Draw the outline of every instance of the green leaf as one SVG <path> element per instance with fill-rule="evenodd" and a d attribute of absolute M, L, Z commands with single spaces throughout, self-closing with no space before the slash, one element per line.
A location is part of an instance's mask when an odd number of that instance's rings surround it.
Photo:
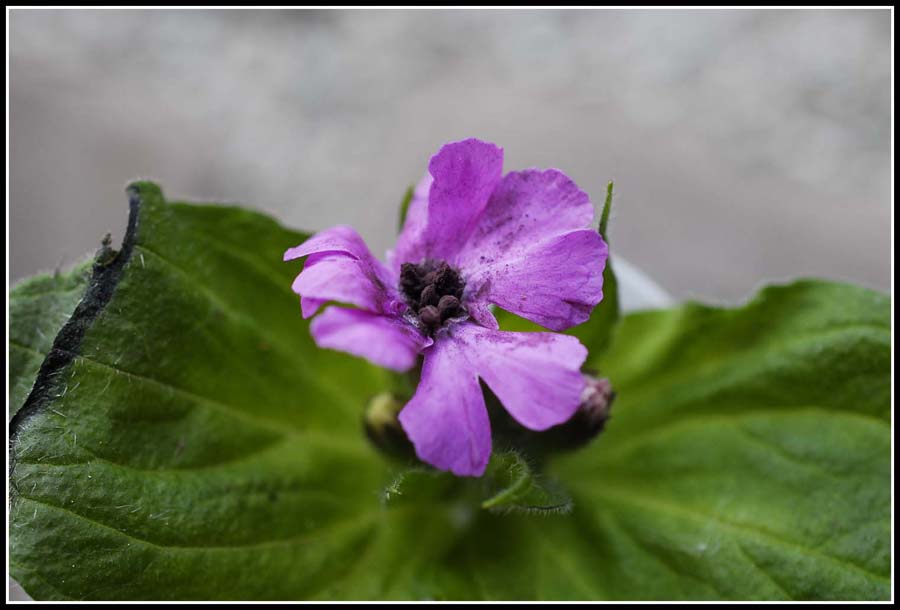
<path fill-rule="evenodd" d="M 10 574 L 36 599 L 887 599 L 890 594 L 890 304 L 884 295 L 843 285 L 809 282 L 767 289 L 744 308 L 718 309 L 692 304 L 670 311 L 627 316 L 615 331 L 609 352 L 590 356 L 619 392 L 608 427 L 597 443 L 550 461 L 542 477 L 558 480 L 572 494 L 573 510 L 565 515 L 500 514 L 479 508 L 486 496 L 473 493 L 485 480 L 409 474 L 398 484 L 395 464 L 373 449 L 363 430 L 363 412 L 372 397 L 396 386 L 395 376 L 347 355 L 315 348 L 289 285 L 302 263 L 281 263 L 282 252 L 306 238 L 261 215 L 232 207 L 166 203 L 153 184 L 132 186 L 132 215 L 121 253 L 96 266 L 84 297 L 57 337 L 58 356 L 46 360 L 25 405 L 11 424 Z M 10 323 L 15 328 L 30 314 L 19 309 Z"/>
<path fill-rule="evenodd" d="M 440 471 L 425 465 L 416 465 L 399 470 L 389 484 L 384 487 L 382 497 L 384 503 L 396 506 L 402 504 L 432 503 L 438 500 L 453 502 L 463 487 L 462 480 L 449 473 Z"/>
<path fill-rule="evenodd" d="M 83 295 L 90 276 L 90 263 L 81 263 L 64 273 L 43 274 L 21 281 L 9 290 L 9 309 L 10 321 L 8 346 L 9 366 L 9 417 L 13 416 L 23 404 L 30 391 L 41 364 L 51 349 L 54 338 L 69 318 Z"/>
<path fill-rule="evenodd" d="M 540 476 L 522 455 L 514 451 L 494 452 L 487 473 L 489 482 L 494 488 L 492 495 L 481 503 L 482 508 L 502 512 L 518 512 L 537 515 L 562 514 L 570 512 L 572 508 L 571 498 L 563 491 L 558 483 Z"/>
<path fill-rule="evenodd" d="M 675 597 L 837 599 L 887 599 L 890 594 L 890 299 L 885 295 L 847 285 L 807 281 L 767 288 L 743 308 L 722 309 L 691 303 L 670 311 L 631 314 L 617 331 L 611 352 L 589 361 L 609 375 L 618 393 L 611 420 L 599 443 L 556 464 L 555 473 L 571 487 L 586 523 L 603 524 L 589 543 L 569 550 L 586 562 L 602 540 L 628 561 L 605 563 L 605 576 L 622 589 L 645 587 L 642 597 Z"/>
<path fill-rule="evenodd" d="M 478 479 L 460 478 L 424 465 L 416 465 L 399 470 L 382 492 L 383 501 L 397 506 L 401 504 L 437 503 L 457 506 L 458 510 L 471 513 L 476 506 L 496 513 L 517 513 L 539 515 L 564 514 L 572 509 L 571 499 L 556 481 L 539 474 L 522 454 L 513 450 L 495 450 L 484 475 Z"/>
<path fill-rule="evenodd" d="M 400 206 L 398 220 L 398 231 L 403 229 L 408 211 L 409 206 L 414 196 L 414 188 L 411 184 L 405 192 Z"/>

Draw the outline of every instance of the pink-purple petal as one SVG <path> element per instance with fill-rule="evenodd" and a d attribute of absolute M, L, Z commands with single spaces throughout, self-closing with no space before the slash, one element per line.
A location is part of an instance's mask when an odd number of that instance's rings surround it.
<path fill-rule="evenodd" d="M 302 272 L 298 275 L 292 285 L 292 290 L 301 296 L 301 303 L 304 318 L 314 314 L 316 307 L 309 307 L 310 301 L 321 303 L 328 301 L 333 301 L 355 305 L 372 312 L 383 313 L 385 309 L 394 298 L 389 290 L 375 277 L 368 265 L 362 261 L 342 253 L 312 254 L 307 261 Z"/>
<path fill-rule="evenodd" d="M 327 299 L 320 299 L 304 297 L 300 297 L 302 318 L 307 319 L 311 317 L 319 310 L 319 308 L 327 302 Z"/>
<path fill-rule="evenodd" d="M 423 239 L 428 217 L 428 196 L 433 180 L 432 176 L 427 172 L 417 185 L 409 204 L 404 222 L 404 225 L 398 237 L 395 247 L 387 252 L 387 262 L 398 273 L 403 262 L 421 263 L 426 258 L 425 245 Z"/>
<path fill-rule="evenodd" d="M 461 345 L 445 336 L 437 339 L 434 345 L 426 351 L 421 378 L 415 394 L 399 414 L 399 420 L 420 459 L 442 470 L 447 470 L 459 476 L 482 476 L 491 454 L 491 428 L 482 392 L 477 375 L 461 352 Z"/>
<path fill-rule="evenodd" d="M 498 184 L 479 219 L 478 224 L 460 255 L 459 264 L 465 268 L 482 265 L 492 260 L 500 260 L 510 251 L 520 251 L 531 247 L 534 243 L 572 231 L 587 228 L 591 225 L 594 212 L 589 197 L 567 176 L 558 169 L 528 170 L 508 172 Z"/>
<path fill-rule="evenodd" d="M 287 261 L 310 255 L 315 253 L 342 252 L 358 259 L 364 259 L 372 256 L 362 238 L 352 227 L 345 225 L 338 225 L 318 232 L 300 245 L 290 248 L 285 252 L 283 260 Z"/>
<path fill-rule="evenodd" d="M 429 162 L 429 172 L 433 178 L 429 193 L 427 209 L 427 225 L 422 236 L 426 256 L 451 262 L 469 238 L 502 175 L 503 149 L 495 145 L 475 139 L 468 139 L 444 145 Z"/>
<path fill-rule="evenodd" d="M 311 317 L 326 301 L 335 301 L 354 305 L 376 313 L 397 313 L 405 307 L 397 288 L 397 276 L 371 254 L 365 243 L 355 230 L 347 226 L 336 226 L 318 233 L 302 244 L 285 251 L 284 260 L 308 257 L 301 272 L 292 284 L 292 289 L 301 296 L 301 309 L 304 317 Z"/>
<path fill-rule="evenodd" d="M 432 339 L 424 336 L 401 318 L 374 314 L 367 311 L 330 306 L 311 322 L 310 333 L 319 347 L 339 350 L 364 358 L 377 365 L 400 372 L 407 371 L 415 365 L 419 352 L 432 344 Z"/>
<path fill-rule="evenodd" d="M 493 192 L 473 232 L 458 256 L 457 263 L 467 282 L 467 295 L 472 302 L 492 303 L 553 330 L 563 330 L 587 320 L 593 307 L 602 299 L 602 276 L 608 247 L 592 227 L 593 208 L 587 194 L 562 172 L 556 169 L 542 170 L 531 169 L 506 174 Z"/>
<path fill-rule="evenodd" d="M 592 309 L 602 300 L 603 274 L 608 252 L 606 243 L 595 229 L 571 231 L 531 245 L 514 248 L 489 262 L 464 269 L 469 293 L 474 301 L 487 301 L 552 330 L 560 331 L 584 322 L 589 318 Z"/>
<path fill-rule="evenodd" d="M 470 317 L 479 324 L 489 329 L 495 330 L 499 329 L 499 324 L 492 312 L 489 303 L 473 301 L 467 303 L 466 308 Z"/>
<path fill-rule="evenodd" d="M 493 331 L 473 324 L 461 324 L 453 329 L 453 339 L 461 348 L 479 376 L 484 380 L 510 414 L 522 425 L 533 430 L 543 430 L 567 421 L 578 408 L 585 382 L 580 370 L 588 351 L 575 337 L 547 332 L 534 333 Z"/>

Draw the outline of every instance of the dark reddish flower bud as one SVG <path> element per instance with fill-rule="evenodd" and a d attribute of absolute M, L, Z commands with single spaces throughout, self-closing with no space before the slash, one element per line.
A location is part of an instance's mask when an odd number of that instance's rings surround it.
<path fill-rule="evenodd" d="M 586 386 L 582 394 L 582 401 L 576 416 L 580 415 L 593 436 L 601 432 L 610 416 L 610 412 L 615 393 L 608 378 L 596 378 L 584 374 Z"/>
<path fill-rule="evenodd" d="M 586 384 L 582 393 L 580 406 L 569 420 L 542 433 L 540 441 L 543 446 L 549 449 L 564 450 L 577 448 L 585 445 L 601 433 L 610 417 L 610 410 L 616 394 L 613 390 L 609 379 L 583 374 Z"/>

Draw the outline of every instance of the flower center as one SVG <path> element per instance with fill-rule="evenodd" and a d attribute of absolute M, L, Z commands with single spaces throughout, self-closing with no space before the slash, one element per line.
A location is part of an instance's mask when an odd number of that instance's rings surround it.
<path fill-rule="evenodd" d="M 400 280 L 400 287 L 410 308 L 416 313 L 422 326 L 430 336 L 449 319 L 465 315 L 467 310 L 460 303 L 465 285 L 458 272 L 452 268 L 444 261 L 435 261 L 429 260 L 421 264 L 404 263 L 401 267 Z"/>

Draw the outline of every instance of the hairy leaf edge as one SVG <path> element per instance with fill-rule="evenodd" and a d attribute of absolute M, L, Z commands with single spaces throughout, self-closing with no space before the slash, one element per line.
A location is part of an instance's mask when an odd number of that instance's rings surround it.
<path fill-rule="evenodd" d="M 31 390 L 25 402 L 8 423 L 10 495 L 13 500 L 15 487 L 12 477 L 15 467 L 15 448 L 19 433 L 27 421 L 44 410 L 54 397 L 61 371 L 70 365 L 77 356 L 84 336 L 95 320 L 104 310 L 110 301 L 118 285 L 125 267 L 131 257 L 136 239 L 144 189 L 158 190 L 156 186 L 149 183 L 136 182 L 127 187 L 129 216 L 120 251 L 114 253 L 104 244 L 95 255 L 90 278 L 84 294 L 70 317 L 57 334 L 49 351 L 41 365 Z"/>

